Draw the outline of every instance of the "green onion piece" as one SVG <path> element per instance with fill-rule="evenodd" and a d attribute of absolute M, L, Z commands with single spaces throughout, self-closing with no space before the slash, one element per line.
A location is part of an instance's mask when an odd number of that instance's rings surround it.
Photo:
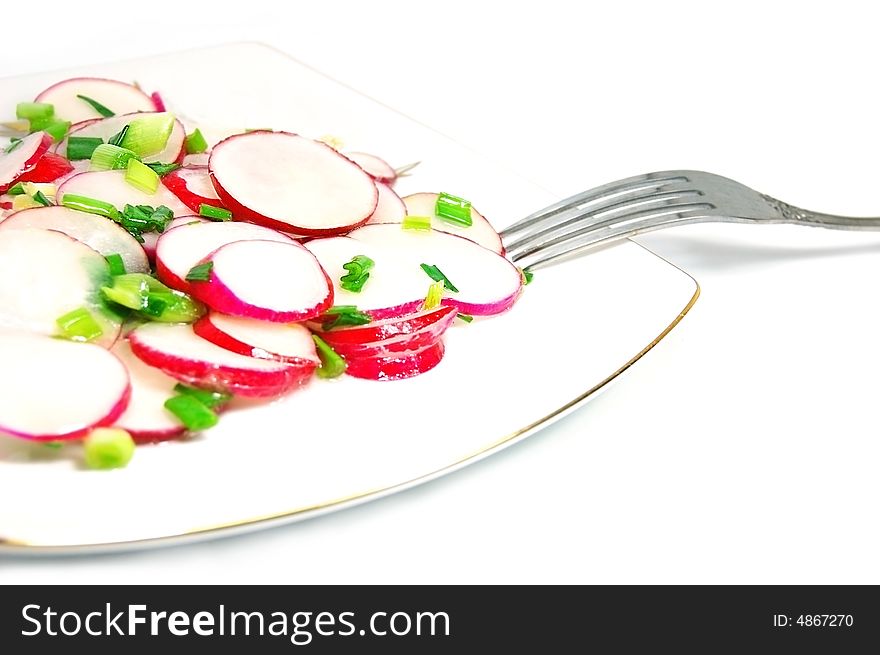
<path fill-rule="evenodd" d="M 328 330 L 337 327 L 364 325 L 371 322 L 370 316 L 358 310 L 356 306 L 352 305 L 341 305 L 332 307 L 317 319 L 322 323 L 322 329 Z"/>
<path fill-rule="evenodd" d="M 44 206 L 52 206 L 53 203 L 47 198 L 43 192 L 38 190 L 32 197 L 35 201 Z"/>
<path fill-rule="evenodd" d="M 21 144 L 23 139 L 17 138 L 11 138 L 8 146 L 3 150 L 7 155 L 17 149 Z"/>
<path fill-rule="evenodd" d="M 446 289 L 452 292 L 458 292 L 458 290 L 442 272 L 439 268 L 433 265 L 425 264 L 424 263 L 419 265 L 425 273 L 432 279 L 435 281 L 442 281 L 444 284 Z"/>
<path fill-rule="evenodd" d="M 423 304 L 423 309 L 430 310 L 440 306 L 445 286 L 443 281 L 437 281 L 430 285 L 429 289 Z"/>
<path fill-rule="evenodd" d="M 125 467 L 133 457 L 135 449 L 135 442 L 127 431 L 117 428 L 97 428 L 89 433 L 83 442 L 85 462 L 89 468 L 94 469 L 106 470 Z"/>
<path fill-rule="evenodd" d="M 103 330 L 86 307 L 81 307 L 66 314 L 56 319 L 56 323 L 63 337 L 75 341 L 87 342 L 99 337 L 103 334 Z"/>
<path fill-rule="evenodd" d="M 61 201 L 61 205 L 73 209 L 106 217 L 114 221 L 119 219 L 119 212 L 112 204 L 99 200 L 75 194 L 64 194 Z"/>
<path fill-rule="evenodd" d="M 57 450 L 63 447 L 63 441 L 49 441 L 42 444 L 48 449 Z"/>
<path fill-rule="evenodd" d="M 214 411 L 192 395 L 178 395 L 169 399 L 164 403 L 164 407 L 173 414 L 189 431 L 201 431 L 215 426 L 218 421 L 218 416 Z"/>
<path fill-rule="evenodd" d="M 83 160 L 91 158 L 96 148 L 103 144 L 103 140 L 98 137 L 83 137 L 69 136 L 67 146 L 67 158 L 72 161 Z"/>
<path fill-rule="evenodd" d="M 120 145 L 124 139 L 129 129 L 129 125 L 125 124 L 121 130 L 110 138 L 107 142 L 108 144 L 120 147 Z"/>
<path fill-rule="evenodd" d="M 130 160 L 138 161 L 137 155 L 129 150 L 120 147 L 115 145 L 102 143 L 93 150 L 90 160 L 90 171 L 104 171 L 118 169 L 126 169 Z"/>
<path fill-rule="evenodd" d="M 180 168 L 180 164 L 172 163 L 149 163 L 145 164 L 153 170 L 161 177 L 179 168 Z"/>
<path fill-rule="evenodd" d="M 70 121 L 65 121 L 53 120 L 41 129 L 51 136 L 56 143 L 63 140 L 69 130 L 71 123 Z"/>
<path fill-rule="evenodd" d="M 91 98 L 86 96 L 77 94 L 76 97 L 82 100 L 88 104 L 99 114 L 104 117 L 111 117 L 115 115 L 115 113 L 102 104 Z"/>
<path fill-rule="evenodd" d="M 174 387 L 174 391 L 181 395 L 188 395 L 194 397 L 204 405 L 212 409 L 215 409 L 224 405 L 232 399 L 232 394 L 201 389 L 190 387 L 179 383 Z"/>
<path fill-rule="evenodd" d="M 114 276 L 126 274 L 124 262 L 120 254 L 114 253 L 106 256 L 105 258 L 108 264 L 110 270 L 110 274 Z"/>
<path fill-rule="evenodd" d="M 435 204 L 435 214 L 446 221 L 467 227 L 471 226 L 473 222 L 471 214 L 471 205 L 470 201 L 464 199 L 447 193 L 440 193 Z"/>
<path fill-rule="evenodd" d="M 129 159 L 125 174 L 125 181 L 132 186 L 148 194 L 154 194 L 158 188 L 159 184 L 159 176 L 150 168 L 145 165 L 137 159 Z"/>
<path fill-rule="evenodd" d="M 22 195 L 26 193 L 23 185 L 20 181 L 8 189 L 6 193 L 11 196 Z"/>
<path fill-rule="evenodd" d="M 23 102 L 16 105 L 16 118 L 21 119 L 28 120 L 32 125 L 34 120 L 45 119 L 51 119 L 54 115 L 54 107 L 52 104 L 31 102 Z"/>
<path fill-rule="evenodd" d="M 216 207 L 202 203 L 199 207 L 199 215 L 217 221 L 228 221 L 232 219 L 232 212 L 226 209 Z"/>
<path fill-rule="evenodd" d="M 357 255 L 348 262 L 343 264 L 343 268 L 349 272 L 340 278 L 340 287 L 351 292 L 359 293 L 370 276 L 369 270 L 373 268 L 375 261 L 364 255 Z"/>
<path fill-rule="evenodd" d="M 406 215 L 402 223 L 402 229 L 408 230 L 431 231 L 431 217 L 425 216 L 416 216 Z"/>
<path fill-rule="evenodd" d="M 195 154 L 204 153 L 208 148 L 208 144 L 205 138 L 197 127 L 191 134 L 186 136 L 185 144 L 187 153 L 190 154 Z"/>
<path fill-rule="evenodd" d="M 531 283 L 533 278 L 533 274 L 530 270 L 526 269 L 521 269 L 523 280 L 523 284 L 527 285 Z"/>
<path fill-rule="evenodd" d="M 467 323 L 471 323 L 474 319 L 474 317 L 473 316 L 468 314 L 458 313 L 457 318 Z"/>
<path fill-rule="evenodd" d="M 101 287 L 102 296 L 107 300 L 127 308 L 135 310 L 154 321 L 174 323 L 191 323 L 204 314 L 204 306 L 192 299 L 189 295 L 169 288 L 148 274 L 132 273 L 113 276 L 112 286 Z"/>
<path fill-rule="evenodd" d="M 346 368 L 346 363 L 325 341 L 318 336 L 313 334 L 312 336 L 316 346 L 317 353 L 321 362 L 321 366 L 316 371 L 318 377 L 327 379 L 331 378 L 335 378 L 343 374 Z"/>
<path fill-rule="evenodd" d="M 213 262 L 208 262 L 194 266 L 187 274 L 184 279 L 188 282 L 207 281 L 210 281 L 211 272 L 213 268 Z"/>
<path fill-rule="evenodd" d="M 128 129 L 119 145 L 134 152 L 140 157 L 146 157 L 160 153 L 166 146 L 174 126 L 174 117 L 169 114 L 147 114 L 141 117 L 133 119 L 128 125 Z"/>

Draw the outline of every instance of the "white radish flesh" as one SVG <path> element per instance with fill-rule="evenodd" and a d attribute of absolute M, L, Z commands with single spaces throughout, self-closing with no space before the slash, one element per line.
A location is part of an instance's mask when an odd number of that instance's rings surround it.
<path fill-rule="evenodd" d="M 41 228 L 61 232 L 85 244 L 105 256 L 118 253 L 122 258 L 127 273 L 149 273 L 150 266 L 144 249 L 133 236 L 120 226 L 112 221 L 103 217 L 59 206 L 49 206 L 30 209 L 14 213 L 0 224 L 0 229 Z"/>
<path fill-rule="evenodd" d="M 205 222 L 182 225 L 166 232 L 159 238 L 156 248 L 156 268 L 159 279 L 167 285 L 182 291 L 188 290 L 190 284 L 185 281 L 186 274 L 209 254 L 224 245 L 238 241 L 259 239 L 293 243 L 291 238 L 276 231 L 247 223 L 231 222 Z"/>
<path fill-rule="evenodd" d="M 0 327 L 24 330 L 47 335 L 60 334 L 56 320 L 72 311 L 86 308 L 104 332 L 94 341 L 108 347 L 116 340 L 120 327 L 119 319 L 107 312 L 100 298 L 100 288 L 108 283 L 110 278 L 108 265 L 104 257 L 86 245 L 60 232 L 42 229 L 27 228 L 23 229 L 0 229 Z"/>
<path fill-rule="evenodd" d="M 314 367 L 320 363 L 310 331 L 300 324 L 285 324 L 232 316 L 215 312 L 210 312 L 195 323 L 193 327 L 195 333 L 219 346 L 237 353 L 254 357 L 282 361 L 287 363 Z"/>
<path fill-rule="evenodd" d="M 56 118 L 77 123 L 85 120 L 103 117 L 88 102 L 78 97 L 80 95 L 90 98 L 118 115 L 136 112 L 149 112 L 156 111 L 156 106 L 150 97 L 134 86 L 120 81 L 100 78 L 71 78 L 50 86 L 36 97 L 36 102 L 53 104 Z"/>
<path fill-rule="evenodd" d="M 126 204 L 136 205 L 167 206 L 175 216 L 192 213 L 173 193 L 160 184 L 156 192 L 151 195 L 125 182 L 125 170 L 111 170 L 109 171 L 80 173 L 71 177 L 58 187 L 56 194 L 57 203 L 61 204 L 66 194 L 79 195 L 110 203 L 121 211 Z"/>
<path fill-rule="evenodd" d="M 397 225 L 367 225 L 352 232 L 349 237 L 365 244 L 382 246 L 390 250 L 412 275 L 421 275 L 425 281 L 430 282 L 428 275 L 421 270 L 421 264 L 437 266 L 459 292 L 445 292 L 443 303 L 455 306 L 463 313 L 477 315 L 493 315 L 507 310 L 513 305 L 521 292 L 522 276 L 519 270 L 505 258 L 464 238 L 438 231 L 403 230 Z"/>
<path fill-rule="evenodd" d="M 142 234 L 144 241 L 142 245 L 144 251 L 151 262 L 155 261 L 156 250 L 158 241 L 162 234 L 155 232 L 150 232 Z M 181 216 L 173 219 L 169 224 L 165 232 L 173 228 L 185 225 L 196 223 L 210 222 L 209 220 L 199 216 L 193 215 Z"/>
<path fill-rule="evenodd" d="M 0 336 L 0 360 L 3 364 L 3 374 L 0 378 L 0 431 L 28 439 L 52 440 L 79 437 L 95 427 L 110 425 L 125 409 L 130 393 L 128 374 L 122 362 L 103 348 L 89 344 L 83 344 L 15 331 L 1 331 Z"/>
<path fill-rule="evenodd" d="M 40 159 L 48 150 L 52 142 L 52 137 L 44 132 L 37 132 L 25 137 L 9 152 L 0 149 L 0 193 L 4 193 L 20 175 L 37 165 Z"/>
<path fill-rule="evenodd" d="M 367 224 L 398 223 L 402 223 L 407 213 L 407 209 L 402 199 L 387 185 L 377 182 L 376 186 L 379 193 L 377 207 Z"/>
<path fill-rule="evenodd" d="M 211 182 L 207 166 L 185 166 L 166 175 L 162 179 L 162 184 L 171 191 L 186 205 L 194 212 L 198 212 L 202 204 L 224 208 Z"/>
<path fill-rule="evenodd" d="M 376 209 L 378 192 L 372 179 L 355 164 L 325 144 L 290 133 L 258 131 L 230 137 L 213 147 L 208 166 L 217 192 L 224 204 L 239 219 L 302 235 L 325 236 L 341 233 L 366 222 Z"/>
<path fill-rule="evenodd" d="M 213 309 L 227 314 L 283 323 L 306 320 L 321 314 L 333 304 L 332 284 L 312 253 L 301 245 L 293 241 L 288 242 L 249 240 L 226 244 L 207 256 L 202 263 L 211 262 L 212 266 L 209 281 L 190 282 L 190 293 Z"/>
<path fill-rule="evenodd" d="M 85 121 L 79 125 L 73 125 L 68 136 L 83 137 L 98 137 L 106 142 L 134 120 L 145 115 L 144 113 L 134 113 L 115 116 L 98 120 Z M 161 152 L 143 158 L 143 162 L 154 162 L 171 163 L 179 161 L 185 153 L 185 129 L 180 121 L 175 120 L 173 127 L 165 148 Z M 66 138 L 56 147 L 56 153 L 66 156 L 67 144 Z M 152 113 L 153 116 L 164 115 L 159 113 Z"/>
<path fill-rule="evenodd" d="M 372 154 L 360 152 L 344 153 L 346 157 L 358 164 L 363 170 L 377 181 L 390 185 L 393 184 L 397 177 L 395 169 L 383 159 Z"/>
<path fill-rule="evenodd" d="M 416 193 L 403 198 L 407 215 L 431 217 L 431 223 L 433 229 L 461 236 L 502 255 L 504 251 L 501 239 L 496 231 L 485 217 L 472 207 L 471 211 L 472 225 L 467 227 L 442 219 L 435 214 L 436 203 L 439 193 Z M 390 221 L 370 221 L 374 222 L 392 222 Z"/>
<path fill-rule="evenodd" d="M 270 397 L 280 395 L 304 383 L 311 376 L 303 371 L 301 367 L 291 366 L 284 363 L 241 355 L 225 349 L 197 336 L 189 325 L 150 323 L 138 328 L 129 335 L 132 352 L 145 363 L 160 369 L 171 376 L 193 386 L 251 397 Z"/>

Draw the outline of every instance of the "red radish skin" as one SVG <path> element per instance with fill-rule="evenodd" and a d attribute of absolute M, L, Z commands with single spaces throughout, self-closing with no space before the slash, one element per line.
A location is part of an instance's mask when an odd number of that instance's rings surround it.
<path fill-rule="evenodd" d="M 378 357 L 395 356 L 408 351 L 420 350 L 436 343 L 440 340 L 445 332 L 455 322 L 457 313 L 453 308 L 447 308 L 453 310 L 442 317 L 442 319 L 424 327 L 415 333 L 398 335 L 382 340 L 363 343 L 327 341 L 326 336 L 332 332 L 320 334 L 339 355 L 347 358 Z"/>
<path fill-rule="evenodd" d="M 307 320 L 323 313 L 333 305 L 333 284 L 313 254 L 303 246 L 293 241 L 288 242 L 249 240 L 226 244 L 204 258 L 201 263 L 212 262 L 210 280 L 189 282 L 190 293 L 216 311 L 231 315 L 282 323 L 288 323 Z"/>
<path fill-rule="evenodd" d="M 249 397 L 277 397 L 302 385 L 310 378 L 311 374 L 300 367 L 244 356 L 224 349 L 196 335 L 190 325 L 180 325 L 149 323 L 136 329 L 129 336 L 130 345 L 133 353 L 144 362 L 191 386 Z"/>
<path fill-rule="evenodd" d="M 354 377 L 379 381 L 391 381 L 407 379 L 428 372 L 439 364 L 445 352 L 445 343 L 441 340 L 420 350 L 401 353 L 385 357 L 360 357 L 347 359 L 346 373 Z"/>
<path fill-rule="evenodd" d="M 178 197 L 188 208 L 197 213 L 202 204 L 225 209 L 211 182 L 207 166 L 185 166 L 162 177 L 162 184 Z"/>
<path fill-rule="evenodd" d="M 378 191 L 372 179 L 355 164 L 326 144 L 287 132 L 256 131 L 227 137 L 213 148 L 209 160 L 209 169 L 213 184 L 222 202 L 238 219 L 303 236 L 328 236 L 343 233 L 367 222 L 377 207 Z"/>
<path fill-rule="evenodd" d="M 394 168 L 383 159 L 372 154 L 360 152 L 349 152 L 344 155 L 357 164 L 369 175 L 378 182 L 388 185 L 393 185 L 397 178 L 397 174 Z"/>
<path fill-rule="evenodd" d="M 42 156 L 34 167 L 20 175 L 13 183 L 22 182 L 45 183 L 55 182 L 73 171 L 74 169 L 73 165 L 64 157 L 51 152 L 47 152 Z"/>
<path fill-rule="evenodd" d="M 162 97 L 159 92 L 153 92 L 150 96 L 154 106 L 156 112 L 166 112 L 166 106 Z"/>
<path fill-rule="evenodd" d="M 0 336 L 0 359 L 3 363 L 3 374 L 0 378 L 0 432 L 31 440 L 61 440 L 82 437 L 93 428 L 112 425 L 125 409 L 129 401 L 131 391 L 127 371 L 120 360 L 101 347 L 15 331 L 1 331 Z"/>
<path fill-rule="evenodd" d="M 118 115 L 130 113 L 156 110 L 156 106 L 151 98 L 133 85 L 112 79 L 82 77 L 67 79 L 50 86 L 36 97 L 35 102 L 48 103 L 54 106 L 56 118 L 76 123 L 93 118 L 103 117 L 87 103 L 76 96 L 83 95 L 100 103 Z"/>
<path fill-rule="evenodd" d="M 8 153 L 0 151 L 0 194 L 4 193 L 25 173 L 36 167 L 39 161 L 47 152 L 52 143 L 52 137 L 44 132 L 36 132 L 24 138 L 16 148 Z"/>
<path fill-rule="evenodd" d="M 184 224 L 166 232 L 158 239 L 155 255 L 157 276 L 164 284 L 181 291 L 188 292 L 191 284 L 185 281 L 187 273 L 213 251 L 227 244 L 244 240 L 270 240 L 293 243 L 293 239 L 274 230 L 246 223 L 234 222 L 217 222 L 208 221 L 198 224 Z"/>
<path fill-rule="evenodd" d="M 314 342 L 308 329 L 298 324 L 280 324 L 224 315 L 216 312 L 210 312 L 193 324 L 193 331 L 201 337 L 227 350 L 247 356 L 278 361 L 293 365 L 315 369 L 320 362 L 317 356 Z"/>
<path fill-rule="evenodd" d="M 423 192 L 405 196 L 402 200 L 405 206 L 407 215 L 432 217 L 431 223 L 433 229 L 463 237 L 472 241 L 499 254 L 504 255 L 504 248 L 500 237 L 489 221 L 472 206 L 471 211 L 472 225 L 468 227 L 458 225 L 439 218 L 435 213 L 435 206 L 439 194 Z M 399 221 L 370 221 L 376 223 L 380 222 L 384 223 L 397 222 Z"/>
<path fill-rule="evenodd" d="M 446 320 L 451 324 L 457 313 L 455 308 L 442 306 L 431 310 L 427 310 L 400 317 L 375 321 L 366 325 L 360 326 L 345 327 L 319 331 L 320 336 L 333 347 L 349 345 L 359 346 L 404 336 L 411 336 L 422 332 L 438 323 L 443 324 Z M 440 335 L 444 331 L 447 325 L 440 330 Z"/>
<path fill-rule="evenodd" d="M 377 182 L 376 186 L 379 193 L 377 207 L 367 224 L 382 223 L 402 223 L 407 214 L 407 208 L 403 201 L 390 187 L 385 184 Z"/>

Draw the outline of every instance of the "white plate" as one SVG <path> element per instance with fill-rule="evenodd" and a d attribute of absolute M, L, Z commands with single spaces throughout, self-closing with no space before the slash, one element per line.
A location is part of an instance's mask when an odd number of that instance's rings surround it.
<path fill-rule="evenodd" d="M 0 436 L 0 545 L 7 549 L 51 552 L 158 545 L 184 536 L 205 538 L 294 521 L 392 493 L 452 471 L 526 437 L 587 400 L 655 345 L 691 307 L 700 292 L 693 278 L 635 244 L 628 242 L 538 273 L 515 308 L 500 318 L 455 327 L 449 335 L 446 359 L 434 370 L 411 380 L 383 384 L 353 379 L 319 382 L 271 405 L 251 406 L 224 415 L 219 426 L 194 440 L 140 448 L 125 470 L 102 472 L 81 470 L 69 453 Z M 499 227 L 554 200 L 549 195 L 429 129 L 267 47 L 256 44 L 237 44 L 82 69 L 0 80 L 0 106 L 5 113 L 56 80 L 76 74 L 136 80 L 147 90 L 160 90 L 171 108 L 190 118 L 212 124 L 287 129 L 315 137 L 331 134 L 343 140 L 347 149 L 378 153 L 395 165 L 422 160 L 412 176 L 400 181 L 398 191 L 447 190 L 468 198 Z"/>

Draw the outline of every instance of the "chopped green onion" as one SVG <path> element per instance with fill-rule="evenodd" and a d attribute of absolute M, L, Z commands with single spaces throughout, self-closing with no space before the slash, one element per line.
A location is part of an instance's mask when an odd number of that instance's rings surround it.
<path fill-rule="evenodd" d="M 98 428 L 91 431 L 83 442 L 85 463 L 89 468 L 106 470 L 125 467 L 133 457 L 135 449 L 135 443 L 132 437 L 127 431 L 117 428 Z"/>
<path fill-rule="evenodd" d="M 62 441 L 49 441 L 43 443 L 44 447 L 49 449 L 56 450 L 60 449 L 64 446 Z"/>
<path fill-rule="evenodd" d="M 158 188 L 160 180 L 158 175 L 150 168 L 145 165 L 137 159 L 129 159 L 125 174 L 125 181 L 132 186 L 148 194 L 154 194 Z"/>
<path fill-rule="evenodd" d="M 179 395 L 168 399 L 163 406 L 174 415 L 189 431 L 201 431 L 215 426 L 219 420 L 217 414 L 198 399 L 191 395 Z"/>
<path fill-rule="evenodd" d="M 138 161 L 137 155 L 131 151 L 112 144 L 104 144 L 102 143 L 93 150 L 90 160 L 90 171 L 105 171 L 117 169 L 126 169 L 128 165 L 129 161 Z"/>
<path fill-rule="evenodd" d="M 56 319 L 56 323 L 60 330 L 63 337 L 71 340 L 87 342 L 99 337 L 103 334 L 103 330 L 86 307 L 80 307 Z"/>
<path fill-rule="evenodd" d="M 155 321 L 173 323 L 192 322 L 204 314 L 204 307 L 185 293 L 170 289 L 150 275 L 138 273 L 114 275 L 111 286 L 101 287 L 101 293 L 104 298 L 118 305 L 135 310 Z"/>
<path fill-rule="evenodd" d="M 312 336 L 316 346 L 317 353 L 321 362 L 321 366 L 316 371 L 317 376 L 326 379 L 338 377 L 343 374 L 346 368 L 346 363 L 325 341 L 318 336 L 313 334 Z"/>
<path fill-rule="evenodd" d="M 28 120 L 32 125 L 34 120 L 47 119 L 51 119 L 54 115 L 54 107 L 52 104 L 31 102 L 23 102 L 16 105 L 16 118 L 21 119 Z"/>
<path fill-rule="evenodd" d="M 126 273 L 124 261 L 121 255 L 117 253 L 113 253 L 106 256 L 105 258 L 109 266 L 110 274 L 114 276 L 122 275 Z"/>
<path fill-rule="evenodd" d="M 414 230 L 427 231 L 431 230 L 431 217 L 427 216 L 416 216 L 408 215 L 404 217 L 402 224 L 402 229 L 409 230 Z"/>
<path fill-rule="evenodd" d="M 73 209 L 106 217 L 115 220 L 119 220 L 119 213 L 115 206 L 109 203 L 99 200 L 75 194 L 64 194 L 61 201 L 61 205 Z"/>
<path fill-rule="evenodd" d="M 11 138 L 10 143 L 4 150 L 5 153 L 8 154 L 16 150 L 22 143 L 22 139 L 16 138 Z"/>
<path fill-rule="evenodd" d="M 197 127 L 191 134 L 186 136 L 185 144 L 187 153 L 190 154 L 197 154 L 204 153 L 208 148 L 208 144 L 205 138 Z"/>
<path fill-rule="evenodd" d="M 527 285 L 531 283 L 533 278 L 533 274 L 530 270 L 526 269 L 521 269 L 523 280 L 523 284 Z"/>
<path fill-rule="evenodd" d="M 158 154 L 164 150 L 166 146 L 174 126 L 174 117 L 169 114 L 146 114 L 141 117 L 133 119 L 128 125 L 128 129 L 119 145 L 132 151 L 142 158 Z"/>
<path fill-rule="evenodd" d="M 161 177 L 179 168 L 180 168 L 180 164 L 174 163 L 149 163 L 145 164 L 153 170 Z"/>
<path fill-rule="evenodd" d="M 91 98 L 86 96 L 77 94 L 76 97 L 82 100 L 88 104 L 99 114 L 104 117 L 111 117 L 115 115 L 115 113 L 102 104 Z"/>
<path fill-rule="evenodd" d="M 213 268 L 213 263 L 211 261 L 192 267 L 185 277 L 186 282 L 208 281 L 210 280 L 211 272 Z"/>
<path fill-rule="evenodd" d="M 199 215 L 217 221 L 229 221 L 232 217 L 232 212 L 226 209 L 216 207 L 202 203 L 199 207 Z"/>
<path fill-rule="evenodd" d="M 67 146 L 67 158 L 72 161 L 90 159 L 93 153 L 97 147 L 103 144 L 103 140 L 98 137 L 83 137 L 69 136 Z"/>
<path fill-rule="evenodd" d="M 22 183 L 20 181 L 8 189 L 6 193 L 11 196 L 15 196 L 22 195 L 26 193 Z"/>
<path fill-rule="evenodd" d="M 370 276 L 369 270 L 373 268 L 375 261 L 364 255 L 357 255 L 342 266 L 348 273 L 340 278 L 340 287 L 351 292 L 359 293 Z"/>
<path fill-rule="evenodd" d="M 14 197 L 13 200 L 12 207 L 13 211 L 18 211 L 20 210 L 41 207 L 40 203 L 36 202 L 33 197 L 25 193 Z"/>
<path fill-rule="evenodd" d="M 50 134 L 55 142 L 59 142 L 63 140 L 69 130 L 71 125 L 71 121 L 65 121 L 53 120 L 42 128 L 46 133 Z"/>
<path fill-rule="evenodd" d="M 447 193 L 440 193 L 435 204 L 435 214 L 446 221 L 467 227 L 471 226 L 473 222 L 471 214 L 471 205 L 470 201 L 464 199 Z"/>
<path fill-rule="evenodd" d="M 119 147 L 125 138 L 129 129 L 129 125 L 125 124 L 121 130 L 110 138 L 107 142 L 108 144 L 113 145 Z"/>
<path fill-rule="evenodd" d="M 44 206 L 52 206 L 53 203 L 48 199 L 42 191 L 39 190 L 32 196 L 35 201 Z"/>
<path fill-rule="evenodd" d="M 437 281 L 430 285 L 429 289 L 423 304 L 423 309 L 430 310 L 440 306 L 445 286 L 443 281 Z"/>
<path fill-rule="evenodd" d="M 432 279 L 435 281 L 442 281 L 447 289 L 452 292 L 458 292 L 458 290 L 442 272 L 439 268 L 433 265 L 425 264 L 424 263 L 419 265 L 425 273 Z"/>
<path fill-rule="evenodd" d="M 333 306 L 317 319 L 322 322 L 322 328 L 328 330 L 334 327 L 365 325 L 371 322 L 370 316 L 358 310 L 356 306 L 352 305 L 340 305 L 338 306 Z"/>
<path fill-rule="evenodd" d="M 201 389 L 190 387 L 179 383 L 174 387 L 174 391 L 181 395 L 187 395 L 192 396 L 211 409 L 215 409 L 229 402 L 233 398 L 232 394 Z"/>
<path fill-rule="evenodd" d="M 471 323 L 474 319 L 474 317 L 473 316 L 468 314 L 458 313 L 457 318 L 467 323 Z"/>

